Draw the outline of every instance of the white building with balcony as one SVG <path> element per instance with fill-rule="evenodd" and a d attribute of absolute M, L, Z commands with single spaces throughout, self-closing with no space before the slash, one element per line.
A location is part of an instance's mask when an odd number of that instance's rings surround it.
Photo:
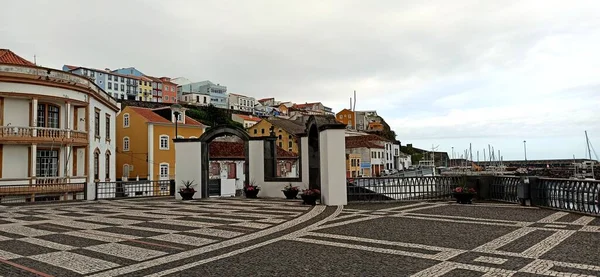
<path fill-rule="evenodd" d="M 52 200 L 82 199 L 87 191 L 87 199 L 95 199 L 95 181 L 115 181 L 115 150 L 115 120 L 118 109 L 116 101 L 96 84 L 88 78 L 64 71 L 39 67 L 8 50 L 0 49 L 0 202 Z"/>

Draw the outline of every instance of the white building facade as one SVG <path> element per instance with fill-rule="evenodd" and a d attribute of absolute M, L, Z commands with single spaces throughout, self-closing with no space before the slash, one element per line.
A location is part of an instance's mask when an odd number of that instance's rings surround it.
<path fill-rule="evenodd" d="M 253 112 L 256 103 L 256 99 L 253 97 L 246 96 L 237 94 L 229 93 L 228 98 L 229 108 L 233 110 L 249 112 Z"/>
<path fill-rule="evenodd" d="M 115 181 L 116 138 L 115 121 L 118 108 L 115 100 L 88 78 L 57 70 L 35 66 L 24 60 L 20 63 L 3 63 L 0 59 L 0 167 L 0 191 L 7 186 L 36 184 L 38 186 L 20 189 L 0 196 L 0 202 L 47 200 L 82 199 L 84 192 L 88 193 L 87 200 L 95 197 L 94 183 L 98 181 Z M 53 185 L 49 191 L 44 185 Z"/>

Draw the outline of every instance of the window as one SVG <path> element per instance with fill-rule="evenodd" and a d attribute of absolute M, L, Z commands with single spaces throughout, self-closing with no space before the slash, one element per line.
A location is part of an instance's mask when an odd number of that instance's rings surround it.
<path fill-rule="evenodd" d="M 55 128 L 59 128 L 60 111 L 59 107 L 51 104 L 39 103 L 37 109 L 38 114 L 37 117 L 37 127 Z"/>
<path fill-rule="evenodd" d="M 110 179 L 110 155 L 111 155 L 109 151 L 107 150 L 105 154 L 105 177 L 106 179 Z"/>
<path fill-rule="evenodd" d="M 94 180 L 99 180 L 99 158 L 100 152 L 97 148 L 96 151 L 94 153 Z"/>
<path fill-rule="evenodd" d="M 254 129 L 253 133 L 256 134 L 257 134 L 257 129 Z"/>
<path fill-rule="evenodd" d="M 109 74 L 108 76 L 108 80 L 112 80 L 112 75 Z"/>
<path fill-rule="evenodd" d="M 130 166 L 128 164 L 124 164 L 123 167 L 123 176 L 121 177 L 127 177 L 125 178 L 129 177 Z"/>
<path fill-rule="evenodd" d="M 95 136 L 98 138 L 100 138 L 100 113 L 99 109 L 95 109 L 95 123 L 94 121 L 95 127 Z"/>
<path fill-rule="evenodd" d="M 288 147 L 291 148 L 292 148 L 292 141 L 288 141 Z"/>
<path fill-rule="evenodd" d="M 162 180 L 168 180 L 169 178 L 169 164 L 167 163 L 161 163 L 160 166 L 159 174 L 160 174 L 159 178 Z"/>
<path fill-rule="evenodd" d="M 123 127 L 129 127 L 130 125 L 130 118 L 129 114 L 124 114 L 123 117 Z"/>
<path fill-rule="evenodd" d="M 228 163 L 228 179 L 235 179 L 237 178 L 236 169 L 237 169 L 236 164 L 235 162 L 231 162 L 233 163 Z"/>
<path fill-rule="evenodd" d="M 124 77 L 119 78 L 121 79 L 121 82 L 125 82 L 125 81 Z"/>
<path fill-rule="evenodd" d="M 160 135 L 159 140 L 159 149 L 162 150 L 169 150 L 169 136 L 167 135 Z"/>
<path fill-rule="evenodd" d="M 105 127 L 105 132 L 106 140 L 110 140 L 111 134 L 110 130 L 111 128 L 111 123 L 110 116 L 109 114 L 105 114 L 105 118 L 106 122 Z"/>
<path fill-rule="evenodd" d="M 123 93 L 124 89 L 124 85 L 122 83 L 120 86 L 120 89 Z"/>
<path fill-rule="evenodd" d="M 108 89 L 112 89 L 112 83 L 110 82 L 107 83 Z"/>
<path fill-rule="evenodd" d="M 180 113 L 178 114 L 177 115 L 177 119 L 176 120 L 180 122 L 183 121 L 182 116 L 182 114 Z"/>
<path fill-rule="evenodd" d="M 36 155 L 36 177 L 58 177 L 58 150 L 50 150 L 38 149 Z"/>
<path fill-rule="evenodd" d="M 128 137 L 124 137 L 123 140 L 123 151 L 129 151 L 130 145 L 130 139 Z"/>
<path fill-rule="evenodd" d="M 261 134 L 264 134 L 265 133 L 265 129 L 261 129 Z"/>

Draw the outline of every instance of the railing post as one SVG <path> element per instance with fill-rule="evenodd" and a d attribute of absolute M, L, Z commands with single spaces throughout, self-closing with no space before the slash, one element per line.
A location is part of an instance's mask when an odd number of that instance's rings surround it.
<path fill-rule="evenodd" d="M 174 179 L 170 179 L 172 180 L 169 180 L 169 195 L 171 196 L 175 196 L 176 184 Z"/>
<path fill-rule="evenodd" d="M 540 181 L 538 177 L 534 177 L 529 176 L 525 177 L 529 180 L 529 185 L 527 188 L 529 191 L 530 206 L 536 206 L 540 205 L 540 186 Z M 541 192 L 542 193 L 544 194 L 543 199 L 547 199 L 547 190 L 545 190 Z"/>

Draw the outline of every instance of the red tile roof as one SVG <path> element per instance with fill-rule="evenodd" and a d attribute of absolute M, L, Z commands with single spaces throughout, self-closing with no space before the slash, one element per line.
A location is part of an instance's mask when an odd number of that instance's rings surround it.
<path fill-rule="evenodd" d="M 153 111 L 153 109 L 138 107 L 129 106 L 129 108 L 143 117 L 149 122 L 154 123 L 172 123 L 171 121 L 166 119 Z M 204 126 L 203 124 L 199 122 L 188 116 L 186 116 L 184 125 L 189 125 Z"/>
<path fill-rule="evenodd" d="M 251 116 L 240 114 L 234 114 L 237 116 L 242 119 L 246 121 L 251 121 L 258 122 L 262 119 L 260 118 L 255 116 Z"/>
<path fill-rule="evenodd" d="M 21 65 L 36 66 L 35 64 L 17 55 L 13 52 L 11 50 L 5 49 L 0 49 L 0 63 L 10 64 Z"/>
<path fill-rule="evenodd" d="M 378 140 L 384 140 L 382 139 L 376 138 L 378 139 L 373 138 L 378 136 L 370 135 L 366 135 L 368 136 L 349 136 L 345 138 L 346 145 L 346 149 L 355 148 L 378 148 L 382 149 L 385 147 L 373 143 L 373 141 Z"/>
<path fill-rule="evenodd" d="M 217 158 L 222 159 L 245 159 L 244 142 L 236 142 L 216 141 L 212 141 L 209 145 L 209 157 L 215 159 Z M 286 159 L 293 159 L 298 157 L 297 155 L 291 152 L 285 150 L 280 147 L 277 147 L 277 158 Z"/>

